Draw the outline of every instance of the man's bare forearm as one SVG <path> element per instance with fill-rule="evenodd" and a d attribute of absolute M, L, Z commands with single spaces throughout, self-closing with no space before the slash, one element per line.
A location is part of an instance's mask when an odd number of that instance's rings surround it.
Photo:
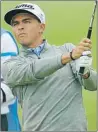
<path fill-rule="evenodd" d="M 66 53 L 68 54 L 63 54 L 61 60 L 61 61 L 63 65 L 70 62 L 71 61 L 72 61 L 71 57 L 70 56 L 70 52 Z"/>

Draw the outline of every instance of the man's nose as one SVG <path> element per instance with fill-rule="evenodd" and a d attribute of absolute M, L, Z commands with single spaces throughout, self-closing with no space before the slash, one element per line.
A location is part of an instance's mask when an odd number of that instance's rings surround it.
<path fill-rule="evenodd" d="M 18 30 L 23 30 L 24 28 L 24 27 L 23 23 L 19 23 L 18 28 Z"/>

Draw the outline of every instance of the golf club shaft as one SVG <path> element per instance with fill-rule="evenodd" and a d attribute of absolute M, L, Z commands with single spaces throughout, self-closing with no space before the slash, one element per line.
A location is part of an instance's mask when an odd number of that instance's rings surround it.
<path fill-rule="evenodd" d="M 90 40 L 92 32 L 92 27 L 89 27 L 88 34 L 87 33 L 87 38 L 89 38 Z"/>
<path fill-rule="evenodd" d="M 97 1 L 94 2 L 96 2 L 95 5 L 91 19 L 90 24 L 88 31 L 87 38 L 91 39 L 89 38 L 91 38 L 92 30 L 93 23 L 94 19 L 95 12 L 97 5 Z M 80 67 L 79 73 L 81 74 L 85 73 L 84 72 L 85 67 Z"/>

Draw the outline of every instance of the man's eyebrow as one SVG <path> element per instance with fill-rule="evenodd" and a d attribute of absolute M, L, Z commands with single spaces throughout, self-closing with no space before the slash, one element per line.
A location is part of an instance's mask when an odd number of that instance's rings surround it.
<path fill-rule="evenodd" d="M 19 23 L 19 21 L 18 20 L 14 20 L 14 18 L 11 22 L 11 24 L 15 23 Z M 23 19 L 22 20 L 22 21 L 31 20 L 33 18 L 25 18 Z"/>
<path fill-rule="evenodd" d="M 31 18 L 26 18 L 21 21 L 32 20 L 32 18 Z"/>

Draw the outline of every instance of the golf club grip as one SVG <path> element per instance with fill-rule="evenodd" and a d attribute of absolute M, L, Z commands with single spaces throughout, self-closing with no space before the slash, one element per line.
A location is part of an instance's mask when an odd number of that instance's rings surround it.
<path fill-rule="evenodd" d="M 79 73 L 81 74 L 85 73 L 84 72 L 85 67 L 80 67 Z"/>
<path fill-rule="evenodd" d="M 93 27 L 89 27 L 88 34 L 87 33 L 87 38 L 91 39 L 89 38 L 91 38 L 92 28 Z M 80 67 L 79 73 L 82 74 L 84 73 L 84 67 Z"/>
<path fill-rule="evenodd" d="M 87 38 L 91 39 L 89 38 L 91 38 L 92 28 L 93 27 L 89 27 L 88 34 L 87 33 Z"/>

